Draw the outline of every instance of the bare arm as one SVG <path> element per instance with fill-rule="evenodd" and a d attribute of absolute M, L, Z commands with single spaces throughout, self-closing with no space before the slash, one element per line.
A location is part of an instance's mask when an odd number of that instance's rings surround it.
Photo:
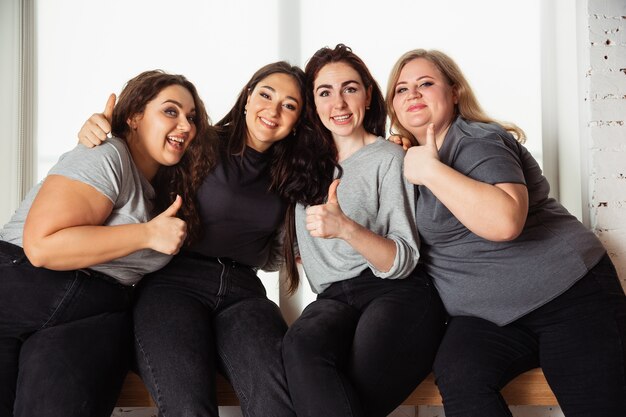
<path fill-rule="evenodd" d="M 458 220 L 474 233 L 488 240 L 497 241 L 506 241 L 515 239 L 521 232 L 524 226 L 528 212 L 528 194 L 526 186 L 522 184 L 502 183 L 493 185 L 472 179 L 447 166 L 439 160 L 433 131 L 430 127 L 427 132 L 427 142 L 423 145 L 410 148 L 407 152 L 405 159 L 405 176 L 411 183 L 426 186 L 450 211 Z"/>
<path fill-rule="evenodd" d="M 168 254 L 177 253 L 186 235 L 186 227 L 184 222 L 174 216 L 181 203 L 180 198 L 169 208 L 151 221 L 146 223 L 111 226 L 101 226 L 113 210 L 113 202 L 90 185 L 58 175 L 50 175 L 44 182 L 29 211 L 24 228 L 24 251 L 33 265 L 58 270 L 68 270 L 88 267 L 122 257 L 141 249 L 149 248 Z"/>

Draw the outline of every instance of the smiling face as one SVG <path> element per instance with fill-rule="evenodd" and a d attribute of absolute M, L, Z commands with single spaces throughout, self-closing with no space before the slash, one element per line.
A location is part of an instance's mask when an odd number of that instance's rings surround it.
<path fill-rule="evenodd" d="M 434 123 L 436 135 L 446 130 L 452 122 L 455 115 L 455 106 L 458 101 L 456 90 L 432 62 L 423 58 L 417 58 L 407 63 L 401 71 L 395 86 L 393 101 L 393 108 L 400 124 L 417 138 L 420 143 L 424 140 L 427 127 L 430 123 Z"/>
<path fill-rule="evenodd" d="M 195 116 L 195 105 L 192 94 L 185 88 L 179 85 L 170 85 L 162 90 L 155 98 L 146 104 L 145 109 L 142 114 L 137 114 L 127 120 L 131 130 L 128 142 L 134 162 L 148 180 L 152 179 L 161 165 L 171 166 L 179 162 L 189 145 L 196 135 Z"/>
<path fill-rule="evenodd" d="M 247 145 L 260 152 L 265 152 L 274 143 L 283 139 L 291 133 L 297 122 L 301 112 L 303 102 L 298 84 L 292 76 L 282 73 L 274 73 L 260 80 L 248 96 L 246 107 Z"/>
<path fill-rule="evenodd" d="M 365 131 L 363 124 L 366 108 L 371 103 L 371 87 L 366 89 L 358 72 L 345 62 L 328 63 L 319 70 L 313 84 L 314 101 L 317 113 L 324 126 L 331 131 L 334 138 L 351 136 L 355 134 L 363 135 Z"/>

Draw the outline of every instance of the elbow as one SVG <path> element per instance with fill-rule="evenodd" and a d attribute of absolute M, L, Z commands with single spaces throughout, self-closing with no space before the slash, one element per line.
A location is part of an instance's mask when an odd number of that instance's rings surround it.
<path fill-rule="evenodd" d="M 498 227 L 496 232 L 488 239 L 497 242 L 506 242 L 515 240 L 522 232 L 524 227 L 524 222 L 514 220 L 506 222 Z"/>
<path fill-rule="evenodd" d="M 46 267 L 48 262 L 45 255 L 45 251 L 35 242 L 33 242 L 24 238 L 23 248 L 26 256 L 31 264 L 36 267 Z"/>

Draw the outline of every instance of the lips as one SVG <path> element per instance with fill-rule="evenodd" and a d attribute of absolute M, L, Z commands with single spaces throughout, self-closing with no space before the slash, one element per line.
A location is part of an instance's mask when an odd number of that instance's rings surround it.
<path fill-rule="evenodd" d="M 425 104 L 415 104 L 413 105 L 412 105 L 406 110 L 410 112 L 419 111 L 427 107 Z"/>
<path fill-rule="evenodd" d="M 176 136 L 171 135 L 166 137 L 168 144 L 169 144 L 174 148 L 178 150 L 183 150 L 186 141 L 186 137 Z"/>
<path fill-rule="evenodd" d="M 278 124 L 268 119 L 259 116 L 259 119 L 262 124 L 268 128 L 273 129 L 277 127 L 278 125 Z"/>
<path fill-rule="evenodd" d="M 331 119 L 337 124 L 343 124 L 347 123 L 352 119 L 353 115 L 351 114 L 348 114 L 344 115 L 332 116 Z"/>

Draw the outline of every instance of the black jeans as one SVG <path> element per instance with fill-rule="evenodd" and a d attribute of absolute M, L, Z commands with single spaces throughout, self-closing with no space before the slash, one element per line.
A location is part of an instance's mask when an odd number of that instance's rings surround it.
<path fill-rule="evenodd" d="M 483 319 L 468 317 L 454 317 L 450 321 L 435 362 L 434 369 L 438 385 L 443 397 L 446 417 L 479 417 L 512 416 L 499 391 L 509 381 L 524 371 L 541 366 L 550 385 L 566 417 L 626 417 L 626 298 L 610 259 L 606 255 L 590 272 L 567 291 L 550 302 L 508 325 L 501 327 Z"/>
<path fill-rule="evenodd" d="M 98 274 L 79 271 L 55 271 L 31 266 L 20 247 L 0 240 L 0 417 L 48 416 L 53 417 L 107 417 L 111 415 L 128 368 L 132 338 L 130 320 L 127 310 L 131 303 L 132 289 L 97 277 Z"/>
<path fill-rule="evenodd" d="M 157 404 L 160 417 L 218 416 L 215 387 L 216 366 L 229 379 L 239 398 L 244 416 L 264 417 L 281 416 L 295 417 L 287 390 L 281 355 L 282 339 L 287 327 L 276 304 L 267 299 L 265 289 L 253 269 L 227 260 L 180 254 L 163 269 L 144 278 L 139 287 L 134 313 L 136 355 L 140 374 Z"/>
<path fill-rule="evenodd" d="M 376 278 L 369 269 L 356 278 L 334 283 L 319 295 L 318 299 L 309 305 L 287 332 L 283 348 L 283 353 L 289 388 L 298 417 L 370 416 L 383 417 L 396 408 L 431 371 L 433 360 L 444 330 L 445 315 L 441 301 L 429 278 L 417 271 L 406 279 L 388 280 Z"/>

